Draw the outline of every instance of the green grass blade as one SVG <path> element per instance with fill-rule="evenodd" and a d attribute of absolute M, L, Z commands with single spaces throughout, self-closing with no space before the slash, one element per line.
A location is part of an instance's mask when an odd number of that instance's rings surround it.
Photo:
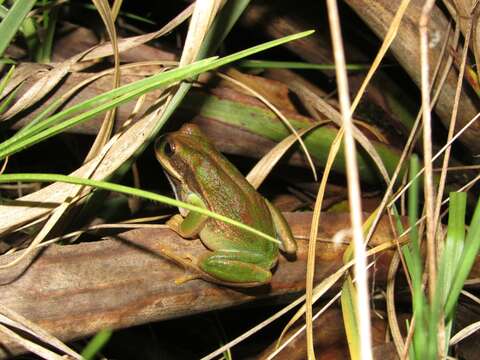
<path fill-rule="evenodd" d="M 199 74 L 227 64 L 242 58 L 278 45 L 310 35 L 314 31 L 306 31 L 262 44 L 233 54 L 220 59 L 215 60 L 211 58 L 200 61 L 196 63 L 150 77 L 112 90 L 106 93 L 71 107 L 43 121 L 38 123 L 19 135 L 13 137 L 0 144 L 0 160 L 10 155 L 55 135 L 82 122 L 89 120 L 99 113 L 110 109 L 150 91 Z M 96 105 L 96 108 L 76 116 L 60 124 L 52 126 L 67 117 L 87 108 L 91 108 Z M 113 100 L 109 98 L 116 96 Z"/>
<path fill-rule="evenodd" d="M 57 21 L 58 17 L 59 7 L 53 7 L 52 9 L 44 11 L 43 15 L 45 24 L 44 29 L 45 35 L 43 40 L 40 44 L 37 51 L 36 58 L 37 62 L 43 63 L 47 63 L 51 62 L 51 57 L 52 53 L 54 36 L 57 25 Z"/>
<path fill-rule="evenodd" d="M 335 64 L 316 64 L 303 62 L 281 61 L 277 61 L 257 60 L 251 59 L 253 60 L 243 60 L 237 63 L 239 66 L 247 68 L 280 69 L 289 69 L 312 70 L 335 70 Z M 347 70 L 367 70 L 371 65 L 353 64 L 348 64 L 346 67 Z"/>
<path fill-rule="evenodd" d="M 0 102 L 0 114 L 2 114 L 4 112 L 14 99 L 16 94 L 19 89 L 18 87 L 17 89 L 13 90 L 9 95 Z"/>
<path fill-rule="evenodd" d="M 93 359 L 98 352 L 104 347 L 111 337 L 113 333 L 113 331 L 109 329 L 102 329 L 92 338 L 82 352 L 81 355 L 83 359 L 88 360 Z"/>
<path fill-rule="evenodd" d="M 456 192 L 450 194 L 449 213 L 447 233 L 447 237 L 440 264 L 439 265 L 439 280 L 443 281 L 437 285 L 437 289 L 444 289 L 444 293 L 442 297 L 444 305 L 446 300 L 445 296 L 449 293 L 451 285 L 454 281 L 455 275 L 462 261 L 461 257 L 464 249 L 465 237 L 465 218 L 467 197 L 465 193 Z"/>
<path fill-rule="evenodd" d="M 187 66 L 163 73 L 117 88 L 71 107 L 42 121 L 35 120 L 35 125 L 30 126 L 27 131 L 22 131 L 0 144 L 0 158 L 3 158 L 47 138 L 55 135 L 62 131 L 89 119 L 102 112 L 113 108 L 136 97 L 158 88 L 166 86 L 189 77 L 193 74 L 200 73 L 210 68 L 208 66 L 214 62 L 214 58 L 210 58 L 192 64 Z M 71 116 L 87 109 L 92 109 L 65 121 L 66 116 Z M 58 127 L 53 126 L 58 123 Z M 64 124 L 60 123 L 62 120 Z"/>
<path fill-rule="evenodd" d="M 0 57 L 2 56 L 25 19 L 27 15 L 36 3 L 36 0 L 16 0 L 13 4 L 5 18 L 0 22 Z"/>
<path fill-rule="evenodd" d="M 225 38 L 248 4 L 250 0 L 238 0 L 226 2 L 215 19 L 204 41 L 196 60 L 204 58 L 211 54 L 214 54 Z M 134 156 L 115 171 L 115 177 L 120 178 L 129 169 L 131 164 L 137 156 L 143 152 L 154 137 L 156 137 L 166 122 L 181 103 L 191 87 L 191 83 L 187 82 L 182 82 L 169 102 L 167 106 L 162 112 L 147 136 L 146 140 L 141 144 L 137 148 Z M 88 217 L 88 212 L 95 207 L 99 197 L 95 193 L 89 200 L 89 206 L 85 207 L 80 216 L 84 214 Z"/>
<path fill-rule="evenodd" d="M 466 238 L 464 248 L 460 257 L 461 259 L 459 266 L 454 276 L 454 278 L 447 300 L 445 307 L 445 314 L 447 319 L 451 319 L 459 296 L 465 282 L 475 261 L 480 245 L 480 201 L 477 201 L 476 207 Z M 457 196 L 452 193 L 450 195 Z"/>
<path fill-rule="evenodd" d="M 291 35 L 278 39 L 274 40 L 258 45 L 252 47 L 224 57 L 217 60 L 214 66 L 216 68 L 238 60 L 273 47 L 292 41 L 308 36 L 314 33 L 314 29 L 306 31 Z"/>
<path fill-rule="evenodd" d="M 18 90 L 18 88 L 14 90 L 0 102 L 0 114 L 2 114 L 10 104 L 13 100 L 15 97 L 15 95 Z M 2 94 L 9 81 L 13 75 L 16 66 L 12 65 L 6 75 L 1 79 L 0 84 L 0 94 Z"/>
<path fill-rule="evenodd" d="M 23 22 L 19 30 L 19 31 L 24 39 L 27 46 L 28 52 L 31 58 L 36 58 L 35 54 L 38 47 L 40 41 L 38 33 L 39 31 L 36 21 L 32 18 L 26 18 Z"/>
<path fill-rule="evenodd" d="M 212 25 L 203 42 L 197 57 L 197 59 L 202 59 L 215 53 L 238 19 L 251 0 L 238 0 L 236 1 L 227 1 L 216 17 Z M 151 134 L 151 138 L 155 137 L 169 118 L 182 102 L 191 87 L 191 84 L 187 82 L 182 82 L 165 110 L 162 114 Z M 139 148 L 139 154 L 146 146 L 146 145 Z"/>
<path fill-rule="evenodd" d="M 409 234 L 410 240 L 410 244 L 402 247 L 404 256 L 412 283 L 412 295 L 413 311 L 415 318 L 415 327 L 413 341 L 414 352 L 417 358 L 422 358 L 427 350 L 427 343 L 428 335 L 426 325 L 428 314 L 428 306 L 422 286 L 423 268 L 421 252 L 419 241 L 418 229 L 416 225 L 418 218 L 419 190 L 419 178 L 415 176 L 419 173 L 420 165 L 417 155 L 412 155 L 410 162 L 410 166 L 409 177 L 412 183 L 408 191 L 408 213 L 409 223 L 411 230 Z"/>
<path fill-rule="evenodd" d="M 15 66 L 11 66 L 7 73 L 3 76 L 0 82 L 0 94 L 2 94 L 5 89 L 5 88 L 13 75 L 14 69 L 15 71 Z"/>
<path fill-rule="evenodd" d="M 431 305 L 431 309 L 429 319 L 429 334 L 434 334 L 429 337 L 428 350 L 428 358 L 436 358 L 438 351 L 438 339 L 435 335 L 440 322 L 446 323 L 445 331 L 449 330 L 448 324 L 453 322 L 440 317 L 444 314 L 444 307 L 446 302 L 446 298 L 449 293 L 450 287 L 453 282 L 456 271 L 461 264 L 459 264 L 460 256 L 463 250 L 464 245 L 465 227 L 466 193 L 454 193 L 450 195 L 448 228 L 446 242 L 438 266 L 438 271 L 436 288 L 436 292 Z M 444 347 L 448 348 L 448 337 L 446 335 Z"/>
<path fill-rule="evenodd" d="M 341 300 L 342 314 L 345 330 L 347 337 L 347 342 L 349 347 L 349 351 L 351 359 L 359 359 L 360 355 L 359 330 L 357 321 L 358 317 L 355 305 L 357 301 L 357 291 L 350 276 L 347 276 L 342 287 Z"/>
<path fill-rule="evenodd" d="M 250 2 L 252 0 L 238 0 L 234 1 L 227 1 L 215 19 L 203 42 L 197 57 L 199 59 L 214 55 L 241 15 Z"/>
<path fill-rule="evenodd" d="M 408 191 L 408 218 L 411 229 L 409 234 L 410 244 L 404 247 L 409 250 L 403 252 L 407 255 L 406 260 L 409 273 L 412 278 L 414 291 L 422 292 L 421 288 L 423 269 L 421 253 L 419 241 L 418 227 L 416 225 L 418 218 L 419 190 L 419 178 L 414 179 L 420 168 L 418 157 L 413 155 L 410 162 L 410 169 L 409 173 L 410 177 L 413 181 Z"/>
<path fill-rule="evenodd" d="M 17 63 L 14 60 L 6 58 L 0 58 L 0 64 L 9 64 L 13 65 Z"/>
<path fill-rule="evenodd" d="M 0 5 L 0 18 L 3 20 L 8 14 L 8 8 L 3 5 Z"/>
<path fill-rule="evenodd" d="M 183 208 L 200 213 L 240 228 L 275 243 L 280 244 L 279 240 L 258 230 L 239 222 L 224 216 L 218 214 L 204 208 L 199 207 L 158 194 L 148 191 L 109 182 L 56 174 L 19 173 L 18 173 L 19 174 L 4 174 L 0 175 L 0 183 L 21 182 L 61 182 L 80 185 L 89 186 L 99 189 L 117 192 L 160 202 L 169 205 Z"/>
<path fill-rule="evenodd" d="M 216 58 L 209 58 L 192 64 L 148 77 L 105 92 L 92 98 L 72 106 L 44 120 L 35 118 L 35 125 L 29 127 L 29 132 L 24 132 L 22 136 L 27 137 L 46 129 L 63 120 L 80 112 L 104 105 L 104 104 L 115 101 L 116 98 L 130 94 L 131 96 L 126 98 L 127 101 L 155 89 L 169 85 L 173 83 L 190 77 L 195 74 L 200 73 L 208 69 L 208 65 L 213 63 Z M 9 145 L 10 139 L 0 144 L 0 150 Z"/>

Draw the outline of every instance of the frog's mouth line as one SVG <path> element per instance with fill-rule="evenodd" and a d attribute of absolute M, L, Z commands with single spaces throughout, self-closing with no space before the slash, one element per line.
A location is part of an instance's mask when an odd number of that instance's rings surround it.
<path fill-rule="evenodd" d="M 163 169 L 163 170 L 168 181 L 174 193 L 175 199 L 181 201 L 185 201 L 181 197 L 179 193 L 179 191 L 181 184 L 180 180 L 177 179 L 173 176 L 164 168 Z M 181 207 L 178 207 L 179 211 L 181 215 L 185 217 L 189 212 L 189 211 Z"/>
<path fill-rule="evenodd" d="M 173 190 L 175 197 L 177 200 L 181 200 L 177 190 L 179 185 L 179 180 L 177 179 L 173 176 L 164 168 L 163 170 L 166 177 L 170 185 Z"/>

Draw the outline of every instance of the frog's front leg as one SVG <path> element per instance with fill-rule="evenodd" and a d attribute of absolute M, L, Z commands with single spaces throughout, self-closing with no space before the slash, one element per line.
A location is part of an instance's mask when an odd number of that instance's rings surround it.
<path fill-rule="evenodd" d="M 266 199 L 264 199 L 269 209 L 274 225 L 277 237 L 281 242 L 280 249 L 284 252 L 288 254 L 295 254 L 297 249 L 297 244 L 295 239 L 287 222 L 284 217 L 278 209 Z"/>
<path fill-rule="evenodd" d="M 198 266 L 205 272 L 211 276 L 224 282 L 233 284 L 246 283 L 250 283 L 256 285 L 266 284 L 270 282 L 272 275 L 269 269 L 262 265 L 263 259 L 261 255 L 239 251 L 216 251 L 203 255 L 198 262 Z"/>
<path fill-rule="evenodd" d="M 166 224 L 168 225 L 170 229 L 174 231 L 182 237 L 185 238 L 192 238 L 197 236 L 204 226 L 206 221 L 208 220 L 208 216 L 199 213 L 194 211 L 190 211 L 185 218 L 178 214 L 169 219 Z M 192 193 L 187 196 L 186 202 L 193 205 L 203 208 L 206 208 L 206 206 L 202 199 L 197 195 Z"/>

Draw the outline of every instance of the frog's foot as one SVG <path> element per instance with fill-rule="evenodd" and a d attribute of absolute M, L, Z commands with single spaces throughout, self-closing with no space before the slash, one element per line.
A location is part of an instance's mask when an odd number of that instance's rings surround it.
<path fill-rule="evenodd" d="M 182 254 L 181 255 L 174 252 L 169 249 L 163 247 L 160 250 L 163 255 L 169 258 L 175 262 L 181 265 L 186 269 L 190 269 L 197 270 L 199 269 L 196 263 L 196 257 L 188 253 Z"/>
<path fill-rule="evenodd" d="M 162 248 L 161 253 L 168 258 L 184 268 L 186 274 L 174 280 L 176 284 L 182 284 L 188 281 L 196 279 L 201 278 L 203 272 L 196 263 L 196 257 L 188 253 L 180 255 L 166 248 Z"/>
<path fill-rule="evenodd" d="M 183 217 L 179 214 L 177 214 L 173 216 L 165 223 L 171 229 L 177 233 L 180 226 L 180 225 L 183 221 Z"/>

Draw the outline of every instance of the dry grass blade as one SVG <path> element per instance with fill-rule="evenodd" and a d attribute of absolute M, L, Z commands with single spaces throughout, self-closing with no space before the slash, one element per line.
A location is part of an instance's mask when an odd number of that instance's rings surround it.
<path fill-rule="evenodd" d="M 1 166 L 0 170 L 0 174 L 3 174 L 8 164 L 8 159 L 10 158 L 6 157 L 2 165 Z"/>
<path fill-rule="evenodd" d="M 362 225 L 362 211 L 360 191 L 358 169 L 356 158 L 356 149 L 353 136 L 353 128 L 351 116 L 347 74 L 346 72 L 343 45 L 340 27 L 340 22 L 336 0 L 327 0 L 328 15 L 333 46 L 336 69 L 337 82 L 339 93 L 340 107 L 342 115 L 342 123 L 345 132 L 344 141 L 349 199 L 354 248 L 354 255 L 356 262 L 354 269 L 358 294 L 358 301 L 356 305 L 357 309 L 359 328 L 360 358 L 367 360 L 373 358 L 372 350 L 370 310 L 367 271 L 366 256 Z M 309 358 L 313 353 L 313 342 L 309 344 Z"/>
<path fill-rule="evenodd" d="M 462 88 L 468 53 L 469 45 L 471 37 L 473 25 L 471 21 L 467 20 L 468 27 L 465 36 L 462 55 L 457 84 L 450 123 L 447 139 L 447 142 L 450 142 L 454 135 L 455 130 L 460 98 L 462 92 Z M 450 157 L 451 147 L 447 147 L 444 155 L 440 177 L 438 184 L 438 189 L 435 207 L 434 219 L 439 219 L 441 209 L 441 205 L 446 179 Z M 434 228 L 436 229 L 439 223 L 440 222 L 434 224 Z"/>
<path fill-rule="evenodd" d="M 436 259 L 435 222 L 435 213 L 434 209 L 435 193 L 433 181 L 432 141 L 431 113 L 429 105 L 430 103 L 430 87 L 429 70 L 428 47 L 428 24 L 431 12 L 435 2 L 434 0 L 427 0 L 422 9 L 422 13 L 419 21 L 420 39 L 421 67 L 421 81 L 423 128 L 423 140 L 424 162 L 425 173 L 424 178 L 424 187 L 426 220 L 427 262 L 429 290 L 429 298 L 431 303 L 433 303 L 435 291 L 436 277 Z"/>
<path fill-rule="evenodd" d="M 285 138 L 274 147 L 260 160 L 256 164 L 250 171 L 246 177 L 246 178 L 254 188 L 258 189 L 270 172 L 277 163 L 293 144 L 298 141 L 298 137 L 300 137 L 317 127 L 327 123 L 330 121 L 322 121 L 300 130 L 296 134 L 292 134 Z"/>
<path fill-rule="evenodd" d="M 450 339 L 449 344 L 451 346 L 455 345 L 459 342 L 471 335 L 479 330 L 480 330 L 480 321 L 478 321 L 471 324 L 470 324 L 458 332 Z"/>
<path fill-rule="evenodd" d="M 390 46 L 395 38 L 399 28 L 401 21 L 410 2 L 410 0 L 403 0 L 397 10 L 389 28 L 385 36 L 381 46 L 366 76 L 359 89 L 357 94 L 352 103 L 351 110 L 352 114 L 354 113 L 370 81 L 374 75 Z"/>
<path fill-rule="evenodd" d="M 0 325 L 0 332 L 5 336 L 10 338 L 15 341 L 22 346 L 27 350 L 45 359 L 58 360 L 63 360 L 64 357 L 52 351 L 48 350 L 48 349 L 22 337 L 15 332 L 11 330 L 7 327 L 3 325 Z"/>
<path fill-rule="evenodd" d="M 453 138 L 449 141 L 433 156 L 432 161 L 433 162 L 439 158 L 443 153 L 446 149 L 450 147 L 452 143 L 456 141 L 462 134 L 464 132 L 475 122 L 480 118 L 480 113 L 473 118 L 462 128 L 457 132 Z M 397 193 L 391 200 L 387 206 L 392 206 L 405 192 L 411 185 L 413 179 L 409 182 L 400 190 Z M 415 178 L 415 179 L 420 176 L 425 172 L 425 166 L 419 170 L 419 171 Z M 441 205 L 445 204 L 444 200 Z"/>
<path fill-rule="evenodd" d="M 390 46 L 395 38 L 402 19 L 411 0 L 403 0 L 400 4 L 396 12 L 389 28 L 385 36 L 381 46 L 373 62 L 352 103 L 351 110 L 352 114 L 354 113 L 371 79 L 374 75 Z M 397 177 L 403 165 L 404 159 L 408 152 L 409 146 L 406 146 L 401 156 L 401 158 L 394 172 L 392 179 L 388 180 L 388 176 L 384 175 L 388 188 L 380 206 L 379 205 L 380 211 L 377 212 L 377 216 L 374 220 L 369 232 L 366 237 L 366 241 L 368 242 L 372 235 L 381 216 L 390 192 L 394 185 Z"/>
<path fill-rule="evenodd" d="M 324 171 L 318 191 L 315 203 L 310 232 L 307 262 L 306 287 L 306 314 L 307 344 L 313 348 L 313 317 L 312 308 L 314 300 L 313 299 L 313 283 L 315 268 L 315 258 L 316 242 L 324 196 L 328 178 L 335 159 L 341 145 L 343 134 L 343 128 L 341 128 L 338 133 L 331 146 Z"/>
<path fill-rule="evenodd" d="M 71 200 L 67 200 L 55 209 L 52 215 L 44 225 L 40 231 L 35 237 L 33 241 L 29 244 L 27 250 L 22 253 L 19 257 L 9 263 L 0 266 L 0 269 L 5 269 L 14 266 L 30 256 L 32 252 L 45 238 L 60 219 L 71 204 Z"/>
<path fill-rule="evenodd" d="M 470 292 L 466 291 L 467 290 L 463 290 L 462 289 L 461 294 L 470 299 L 476 303 L 480 305 L 480 298 L 476 296 Z M 468 279 L 471 281 L 473 280 L 473 284 L 478 283 L 478 279 Z M 472 282 L 470 283 L 471 285 L 472 283 Z"/>
<path fill-rule="evenodd" d="M 300 135 L 297 131 L 291 124 L 287 118 L 283 115 L 281 111 L 263 96 L 259 93 L 247 85 L 229 76 L 224 74 L 218 73 L 218 76 L 237 85 L 259 99 L 261 101 L 274 113 L 279 117 L 292 133 L 295 137 L 296 141 L 298 141 L 306 157 L 308 163 L 311 168 L 315 181 L 317 181 L 317 175 L 316 171 L 315 166 L 309 152 Z M 286 147 L 285 151 L 288 149 Z"/>
<path fill-rule="evenodd" d="M 39 355 L 44 354 L 53 354 L 53 356 L 58 356 L 58 355 L 30 341 L 25 339 L 9 328 L 15 328 L 20 330 L 27 334 L 29 334 L 42 341 L 42 342 L 60 350 L 69 355 L 75 359 L 82 359 L 82 357 L 77 353 L 55 337 L 50 334 L 37 325 L 15 312 L 9 309 L 4 306 L 0 305 L 0 323 L 4 325 L 1 331 L 5 333 L 8 336 L 12 337 L 29 350 L 34 352 Z"/>
<path fill-rule="evenodd" d="M 115 26 L 115 16 L 112 12 L 108 3 L 106 0 L 92 0 L 106 26 L 107 32 L 111 41 L 114 58 L 114 65 L 113 88 L 120 86 L 120 60 L 117 37 Z M 100 129 L 86 157 L 85 162 L 89 161 L 100 152 L 102 147 L 107 143 L 113 131 L 116 109 L 114 108 L 106 113 Z M 121 3 L 117 1 L 114 3 L 118 4 Z"/>
<path fill-rule="evenodd" d="M 409 135 L 395 170 L 379 205 L 377 208 L 377 216 L 373 221 L 372 225 L 366 237 L 367 242 L 370 240 L 384 210 L 392 193 L 395 184 L 405 161 L 409 155 L 412 149 L 420 123 L 422 113 L 420 109 Z M 447 78 L 453 60 L 451 56 L 448 59 L 441 77 L 436 88 L 430 105 L 432 109 L 439 97 L 442 88 Z M 448 31 L 443 44 L 441 54 L 437 63 L 433 76 L 435 80 L 442 64 L 442 59 L 446 51 L 449 38 L 450 31 Z M 454 43 L 458 42 L 459 33 L 459 29 L 457 26 L 454 37 Z M 388 207 L 392 206 L 393 202 L 391 202 Z M 398 347 L 396 351 L 400 351 Z"/>
<path fill-rule="evenodd" d="M 321 98 L 310 89 L 304 88 L 302 94 L 306 100 L 310 102 L 319 112 L 332 121 L 340 127 L 342 126 L 342 117 L 340 113 L 327 102 Z M 375 148 L 370 141 L 356 126 L 353 127 L 354 137 L 358 142 L 366 151 L 372 159 L 377 167 L 385 182 L 389 183 L 389 174 L 382 161 L 380 156 Z"/>
<path fill-rule="evenodd" d="M 231 348 L 247 338 L 251 336 L 282 316 L 305 300 L 306 297 L 302 296 L 285 307 L 264 321 L 235 339 L 224 345 L 213 352 L 202 358 L 201 360 L 209 360 L 213 359 L 221 354 L 225 351 Z"/>
<path fill-rule="evenodd" d="M 387 306 L 388 322 L 391 334 L 398 354 L 403 354 L 404 352 L 405 346 L 398 322 L 396 314 L 395 301 L 394 295 L 395 285 L 395 279 L 399 264 L 400 264 L 400 257 L 398 252 L 396 252 L 392 259 L 389 267 L 387 280 L 386 301 Z"/>
<path fill-rule="evenodd" d="M 40 100 L 46 95 L 68 74 L 72 67 L 74 65 L 82 58 L 83 53 L 74 56 L 60 64 L 55 65 L 52 69 L 38 79 L 38 81 L 29 88 L 7 111 L 0 116 L 0 121 L 4 121 L 33 105 Z M 36 74 L 32 70 L 31 75 Z M 20 70 L 17 69 L 16 72 Z"/>
<path fill-rule="evenodd" d="M 479 26 L 478 21 L 480 13 L 480 8 L 478 5 L 479 1 L 475 1 L 475 6 L 474 8 L 472 22 L 473 26 L 472 33 L 473 41 L 472 41 L 474 57 L 475 59 L 475 63 L 478 64 L 480 63 L 480 52 L 479 45 L 480 37 Z M 480 78 L 478 75 L 479 75 L 479 70 L 477 65 L 477 77 Z"/>
<path fill-rule="evenodd" d="M 297 337 L 304 331 L 306 330 L 306 324 L 302 326 L 292 335 L 292 336 L 287 339 L 280 345 L 279 346 L 277 341 L 277 347 L 266 359 L 266 360 L 270 360 L 272 359 L 280 352 L 292 341 Z M 341 294 L 341 292 L 339 292 L 331 299 L 313 316 L 312 321 L 314 321 L 328 309 L 333 303 L 337 301 Z"/>
<path fill-rule="evenodd" d="M 51 216 L 44 225 L 40 231 L 35 237 L 26 250 L 20 256 L 10 263 L 0 266 L 0 269 L 8 268 L 17 264 L 28 257 L 39 245 L 62 218 L 64 216 L 71 205 L 81 199 L 91 191 L 91 189 L 83 187 L 73 187 L 70 194 L 66 196 L 65 202 L 56 208 Z M 115 136 L 106 144 L 100 150 L 97 157 L 92 162 L 95 166 L 90 167 L 90 171 L 84 174 L 84 178 L 90 178 L 101 163 L 112 146 L 122 134 L 121 132 Z M 138 99 L 140 103 L 142 98 Z"/>
<path fill-rule="evenodd" d="M 378 66 L 386 51 L 393 40 L 399 23 L 407 5 L 408 5 L 408 1 L 404 1 L 401 6 L 404 5 L 398 11 L 395 21 L 389 32 L 390 35 L 386 38 L 378 55 L 365 81 L 362 86 L 362 89 L 357 96 L 356 101 L 358 102 L 371 77 Z M 327 103 L 321 99 L 309 89 L 305 89 L 302 94 L 315 100 L 314 101 L 318 110 L 341 126 L 341 115 Z M 362 145 L 372 157 L 383 175 L 386 182 L 388 183 L 389 176 L 381 160 L 376 151 L 369 141 L 361 132 L 355 129 L 355 137 Z M 311 333 L 307 330 L 307 341 L 311 337 Z M 309 317 L 307 312 L 307 322 L 311 315 L 311 311 Z M 308 281 L 307 283 L 307 294 L 308 292 Z"/>
<path fill-rule="evenodd" d="M 222 2 L 221 0 L 196 0 L 195 6 L 189 26 L 189 28 L 180 60 L 180 66 L 192 63 L 196 59 L 206 34 Z"/>
<path fill-rule="evenodd" d="M 8 111 L 1 115 L 0 120 L 6 120 L 33 105 L 45 96 L 49 92 L 71 71 L 72 67 L 80 61 L 89 61 L 114 54 L 115 52 L 110 41 L 90 49 L 76 55 L 60 64 L 56 65 L 43 76 L 23 94 Z M 119 40 L 117 44 L 118 52 L 122 52 L 164 35 L 170 32 L 177 26 L 185 21 L 192 13 L 195 4 L 192 4 L 159 30 L 155 32 L 143 35 Z M 40 71 L 45 71 L 45 66 L 39 66 L 29 65 L 26 72 L 22 65 L 16 69 L 14 77 L 3 93 L 2 98 L 28 78 L 34 75 Z"/>
<path fill-rule="evenodd" d="M 291 303 L 268 319 L 221 347 L 203 358 L 201 360 L 210 360 L 221 354 L 262 329 L 266 326 L 285 314 L 292 309 L 303 302 L 306 296 L 302 296 Z M 320 299 L 323 294 L 330 289 L 333 284 L 348 270 L 355 264 L 355 260 L 353 260 L 344 265 L 333 274 L 321 281 L 314 289 L 314 301 Z M 380 253 L 390 248 L 397 246 L 397 241 L 393 242 L 385 242 L 371 249 L 367 252 L 367 256 L 372 256 Z M 305 311 L 305 305 L 297 312 L 299 313 L 297 320 L 302 316 Z M 405 238 L 398 241 L 399 244 L 403 244 L 408 240 Z M 290 320 L 289 324 L 293 324 L 295 322 Z M 286 332 L 283 330 L 282 334 Z"/>
<path fill-rule="evenodd" d="M 0 100 L 4 99 L 10 93 L 27 79 L 39 73 L 46 71 L 46 66 L 41 64 L 33 63 L 20 63 L 15 69 L 14 74 L 4 89 L 0 96 Z"/>
<path fill-rule="evenodd" d="M 65 200 L 79 186 L 61 183 L 56 183 L 48 186 L 36 192 L 24 197 L 20 198 L 15 201 L 15 206 L 4 204 L 0 205 L 0 235 L 12 230 L 50 213 L 54 207 L 64 202 Z M 95 168 L 95 173 L 92 179 L 103 179 L 109 176 L 135 153 L 149 137 L 151 131 L 155 128 L 158 114 L 162 110 L 156 110 L 140 120 L 136 123 L 123 134 L 107 153 L 98 167 L 97 167 L 99 156 L 70 174 L 74 176 L 84 177 L 91 173 Z M 157 32 L 159 34 L 164 34 L 173 29 L 173 27 L 184 21 L 193 8 L 191 6 Z M 110 49 L 104 53 L 111 54 L 111 49 L 111 45 L 103 45 Z M 33 207 L 32 204 L 39 204 Z"/>
<path fill-rule="evenodd" d="M 189 18 L 192 14 L 195 4 L 196 3 L 192 3 L 178 15 L 159 30 L 158 31 L 138 36 L 122 39 L 118 41 L 118 48 L 120 53 L 127 50 L 162 36 L 170 32 Z M 106 42 L 88 51 L 88 53 L 81 60 L 88 61 L 112 55 L 112 45 L 108 42 Z"/>
<path fill-rule="evenodd" d="M 314 289 L 312 289 L 311 302 L 309 303 L 306 302 L 292 317 L 282 331 L 277 342 L 277 347 L 279 346 L 283 338 L 287 332 L 303 315 L 307 313 L 309 307 L 311 309 L 313 303 L 314 303 L 324 295 L 344 274 L 347 269 L 348 271 L 348 266 L 345 265 L 333 274 L 323 280 L 320 284 L 316 285 Z M 307 337 L 308 335 L 309 327 L 308 323 L 313 321 L 313 317 L 309 319 L 307 317 L 306 321 Z M 308 292 L 305 298 L 307 301 L 309 295 Z M 311 240 L 309 243 L 309 248 L 310 248 Z M 310 255 L 310 249 L 309 250 L 309 257 Z M 310 327 L 310 332 L 312 331 Z"/>

